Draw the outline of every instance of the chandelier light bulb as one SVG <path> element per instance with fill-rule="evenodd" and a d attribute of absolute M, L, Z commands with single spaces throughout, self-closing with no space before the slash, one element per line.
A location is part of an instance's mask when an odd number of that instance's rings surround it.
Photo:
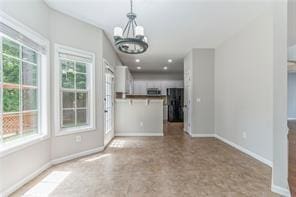
<path fill-rule="evenodd" d="M 144 37 L 144 27 L 142 26 L 136 26 L 135 31 L 135 36 L 140 37 Z"/>
<path fill-rule="evenodd" d="M 148 38 L 146 36 L 143 38 L 144 42 L 148 43 Z"/>
<path fill-rule="evenodd" d="M 123 35 L 123 29 L 120 27 L 115 27 L 114 30 L 114 37 L 120 37 L 120 39 Z"/>

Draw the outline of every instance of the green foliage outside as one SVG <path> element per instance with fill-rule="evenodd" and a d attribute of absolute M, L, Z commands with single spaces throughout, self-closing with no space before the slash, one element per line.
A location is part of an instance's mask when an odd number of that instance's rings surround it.
<path fill-rule="evenodd" d="M 24 63 L 20 60 L 15 59 L 14 57 L 20 58 L 20 45 L 6 38 L 2 38 L 2 45 L 3 53 L 2 57 L 3 77 L 3 82 L 7 84 L 8 87 L 3 89 L 3 112 L 18 112 L 20 109 L 20 90 L 17 85 L 21 83 L 28 85 L 37 85 L 37 67 L 28 63 Z M 37 90 L 29 89 L 23 89 L 23 96 L 21 99 L 23 100 L 23 104 L 22 108 L 25 110 L 30 110 L 37 109 Z M 37 56 L 36 52 L 26 48 L 22 47 L 23 51 L 23 59 L 35 63 L 37 62 Z M 22 69 L 23 74 L 21 82 L 20 75 L 20 69 Z M 13 57 L 8 57 L 12 55 Z"/>
<path fill-rule="evenodd" d="M 19 90 L 17 89 L 3 89 L 3 108 L 4 112 L 18 112 L 19 110 Z"/>
<path fill-rule="evenodd" d="M 12 58 L 9 58 L 3 55 L 3 79 L 4 83 L 8 83 L 19 84 L 19 75 L 20 61 Z"/>
<path fill-rule="evenodd" d="M 77 62 L 76 65 L 76 70 L 77 72 L 86 73 L 86 64 L 84 63 Z"/>
<path fill-rule="evenodd" d="M 9 55 L 16 57 L 19 57 L 20 55 L 20 48 L 19 44 L 16 43 L 12 41 L 5 38 L 3 38 L 2 43 L 3 43 L 2 48 L 3 46 L 3 53 Z"/>
<path fill-rule="evenodd" d="M 86 89 L 86 75 L 84 74 L 76 74 L 76 88 L 79 89 Z"/>
<path fill-rule="evenodd" d="M 86 64 L 77 62 L 75 66 L 74 63 L 75 62 L 70 61 L 62 60 L 61 64 L 62 66 L 62 86 L 63 88 L 74 89 L 76 84 L 76 88 L 79 89 L 86 89 Z M 75 78 L 76 76 L 76 80 L 75 82 Z"/>

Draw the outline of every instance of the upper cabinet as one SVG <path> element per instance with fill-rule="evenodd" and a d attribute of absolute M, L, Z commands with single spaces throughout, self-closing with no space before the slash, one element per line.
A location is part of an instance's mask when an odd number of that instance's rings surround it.
<path fill-rule="evenodd" d="M 291 73 L 295 73 L 296 71 L 296 45 L 295 45 L 291 47 L 289 47 L 288 52 L 288 72 Z"/>
<path fill-rule="evenodd" d="M 116 92 L 124 93 L 129 94 L 133 94 L 133 88 L 134 90 L 133 83 L 133 77 L 130 72 L 127 66 L 116 66 L 115 71 L 116 79 L 115 86 Z"/>
<path fill-rule="evenodd" d="M 146 95 L 147 93 L 147 88 L 156 88 L 160 90 L 161 90 L 161 95 L 166 95 L 166 90 L 169 88 L 182 88 L 184 87 L 184 83 L 183 80 L 134 80 L 134 94 L 137 95 Z"/>
<path fill-rule="evenodd" d="M 289 47 L 288 52 L 288 61 L 295 62 L 296 62 L 296 45 L 295 45 L 291 47 Z"/>

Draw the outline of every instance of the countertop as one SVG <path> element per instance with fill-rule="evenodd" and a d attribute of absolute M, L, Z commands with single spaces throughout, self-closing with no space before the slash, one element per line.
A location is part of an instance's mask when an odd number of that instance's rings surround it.
<path fill-rule="evenodd" d="M 126 95 L 126 98 L 129 99 L 164 99 L 167 97 L 164 95 L 154 96 L 140 95 Z"/>

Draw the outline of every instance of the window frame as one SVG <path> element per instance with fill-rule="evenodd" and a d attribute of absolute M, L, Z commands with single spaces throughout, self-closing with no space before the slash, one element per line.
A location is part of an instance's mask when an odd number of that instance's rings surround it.
<path fill-rule="evenodd" d="M 54 70 L 55 84 L 54 82 L 55 90 L 54 102 L 55 108 L 55 136 L 61 136 L 90 131 L 96 130 L 95 121 L 95 63 L 95 53 L 87 51 L 59 44 L 54 45 L 55 52 L 54 61 L 55 61 L 54 65 Z M 61 58 L 59 56 L 60 53 L 66 53 L 71 55 L 83 57 L 91 59 L 91 61 L 88 65 L 87 71 L 86 73 L 87 89 L 80 91 L 76 88 L 69 91 L 74 93 L 76 98 L 76 92 L 86 92 L 88 96 L 87 101 L 87 115 L 88 120 L 86 125 L 64 128 L 62 126 L 62 118 L 63 108 L 62 103 L 63 105 L 62 97 L 63 89 L 67 92 L 67 88 L 63 88 L 62 87 L 62 78 L 60 62 Z M 73 59 L 69 61 L 74 61 Z M 73 81 L 76 83 L 76 80 Z"/>
<path fill-rule="evenodd" d="M 50 136 L 49 128 L 50 126 L 50 112 L 49 114 L 50 104 L 49 96 L 50 94 L 50 85 L 49 81 L 50 77 L 50 56 L 49 52 L 50 50 L 49 45 L 49 40 L 45 38 L 41 35 L 35 31 L 24 25 L 10 16 L 1 11 L 0 12 L 0 21 L 11 28 L 23 35 L 27 37 L 39 45 L 44 47 L 46 51 L 45 54 L 40 54 L 40 63 L 37 76 L 38 82 L 37 86 L 38 88 L 38 94 L 37 98 L 38 108 L 37 107 L 38 115 L 38 131 L 37 133 L 7 142 L 4 144 L 0 144 L 0 158 L 5 156 L 16 151 L 22 150 L 24 148 L 44 140 L 47 140 Z M 30 47 L 12 38 L 8 35 L 1 33 L 1 37 L 6 37 L 11 40 L 15 42 L 30 49 Z M 1 103 L 0 105 L 1 111 L 3 111 L 3 107 Z M 1 55 L 1 66 L 2 64 L 2 53 Z M 2 49 L 2 40 L 1 42 L 1 51 Z M 1 128 L 4 125 L 0 124 Z M 3 91 L 3 88 L 0 90 Z M 2 123 L 2 119 L 0 122 Z"/>

